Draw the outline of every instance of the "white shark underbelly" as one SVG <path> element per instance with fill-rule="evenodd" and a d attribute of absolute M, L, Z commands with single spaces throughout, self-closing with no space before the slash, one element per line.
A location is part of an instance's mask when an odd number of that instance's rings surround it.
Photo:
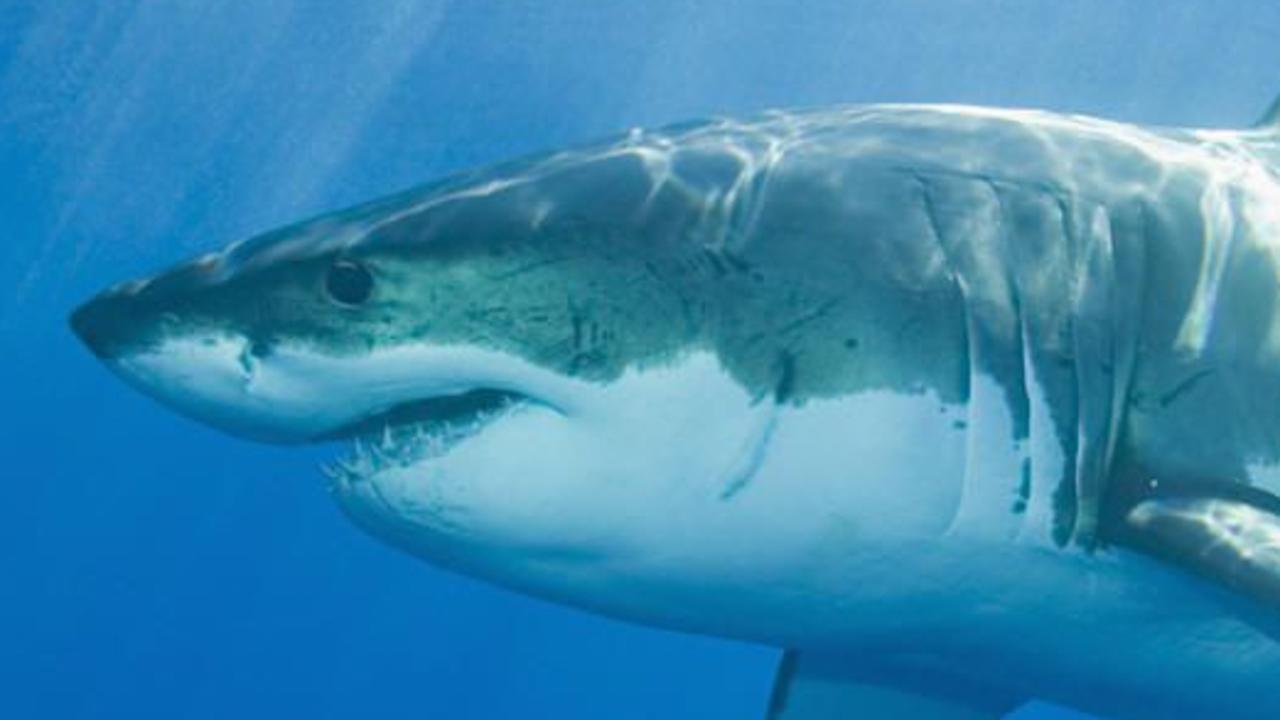
<path fill-rule="evenodd" d="M 967 405 L 950 404 L 927 392 L 900 394 L 884 391 L 786 406 L 748 394 L 708 353 L 694 353 L 677 363 L 635 372 L 613 383 L 604 401 L 626 409 L 591 442 L 559 442 L 536 426 L 556 419 L 536 412 L 479 437 L 432 465 L 344 485 L 338 493 L 353 516 L 371 532 L 435 561 L 541 596 L 637 622 L 782 646 L 813 653 L 873 657 L 909 672 L 921 661 L 959 677 L 977 676 L 1022 694 L 1128 715 L 1157 706 L 1217 708 L 1228 699 L 1265 692 L 1280 651 L 1268 635 L 1224 611 L 1221 592 L 1167 566 L 1133 553 L 1058 547 L 1050 538 L 1052 513 L 1034 513 L 1036 488 L 1020 496 L 1021 468 L 1037 448 L 1054 448 L 1054 441 L 1034 436 L 1010 443 L 1008 407 L 981 389 Z M 471 504 L 489 503 L 458 482 L 499 454 L 517 481 L 505 491 L 514 510 L 542 504 L 540 473 L 565 473 L 563 453 L 596 446 L 608 465 L 640 470 L 641 484 L 616 479 L 632 516 L 611 518 L 594 533 L 570 532 L 560 536 L 536 525 L 502 543 L 469 519 Z M 1253 702 L 1241 717 L 1254 717 L 1262 705 Z M 520 438 L 533 433 L 542 439 L 535 447 Z M 559 514 L 571 529 L 585 524 Z M 459 552 L 470 534 L 477 545 Z"/>

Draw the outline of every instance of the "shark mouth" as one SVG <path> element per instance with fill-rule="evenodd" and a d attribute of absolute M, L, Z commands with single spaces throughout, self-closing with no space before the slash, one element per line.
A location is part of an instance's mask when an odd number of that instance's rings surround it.
<path fill-rule="evenodd" d="M 487 388 L 478 388 L 457 394 L 433 397 L 407 402 L 359 419 L 316 438 L 317 442 L 351 440 L 351 451 L 344 457 L 322 466 L 322 470 L 333 482 L 344 483 L 364 480 L 385 470 L 408 467 L 447 454 L 453 447 L 497 421 L 528 405 L 531 398 L 512 391 Z"/>

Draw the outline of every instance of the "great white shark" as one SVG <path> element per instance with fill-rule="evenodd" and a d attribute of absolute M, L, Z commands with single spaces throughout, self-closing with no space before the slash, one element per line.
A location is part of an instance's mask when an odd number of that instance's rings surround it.
<path fill-rule="evenodd" d="M 481 169 L 262 235 L 152 277 L 113 287 L 74 312 L 73 329 L 116 375 L 177 411 L 239 436 L 279 443 L 351 442 L 351 452 L 327 468 L 332 494 L 354 522 L 381 539 L 449 569 L 621 619 L 786 648 L 767 716 L 775 720 L 846 718 L 994 718 L 1036 697 L 1116 718 L 1280 717 L 1280 111 L 1248 130 L 1150 128 L 1074 115 L 963 106 L 883 105 L 787 112 L 678 125 Z"/>

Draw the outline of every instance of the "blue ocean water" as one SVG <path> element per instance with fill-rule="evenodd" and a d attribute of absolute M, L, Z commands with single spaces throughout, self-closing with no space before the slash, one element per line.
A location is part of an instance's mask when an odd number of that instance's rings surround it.
<path fill-rule="evenodd" d="M 0 718 L 182 717 L 759 718 L 777 658 L 769 649 L 632 627 L 522 598 L 435 570 L 361 535 L 331 505 L 315 467 L 322 451 L 265 447 L 234 440 L 169 414 L 109 377 L 65 329 L 68 309 L 97 289 L 271 227 L 408 186 L 451 170 L 605 135 L 626 127 L 773 107 L 885 101 L 943 101 L 1039 107 L 1152 123 L 1237 126 L 1250 122 L 1280 90 L 1276 45 L 1280 6 L 1264 1 L 1077 0 L 1073 2 L 976 0 L 571 2 L 543 0 L 372 1 L 359 3 L 49 2 L 14 0 L 0 4 L 0 240 L 0 449 L 6 498 L 0 512 Z M 1040 706 L 1017 713 L 1023 720 L 1071 716 Z"/>

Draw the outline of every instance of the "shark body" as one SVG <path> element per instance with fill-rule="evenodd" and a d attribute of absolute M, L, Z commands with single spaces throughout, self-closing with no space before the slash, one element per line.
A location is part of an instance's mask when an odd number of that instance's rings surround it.
<path fill-rule="evenodd" d="M 788 720 L 853 717 L 996 717 L 1035 696 L 1113 717 L 1274 717 L 1280 709 L 1280 297 L 1280 133 L 1270 124 L 1242 132 L 1145 128 L 1084 117 L 958 106 L 873 106 L 771 114 L 627 133 L 614 141 L 491 167 L 280 230 L 98 296 L 73 315 L 75 331 L 122 378 L 181 412 L 238 435 L 277 442 L 355 441 L 351 454 L 327 469 L 337 502 L 365 530 L 430 561 L 536 595 L 634 621 L 788 648 L 768 716 Z"/>

